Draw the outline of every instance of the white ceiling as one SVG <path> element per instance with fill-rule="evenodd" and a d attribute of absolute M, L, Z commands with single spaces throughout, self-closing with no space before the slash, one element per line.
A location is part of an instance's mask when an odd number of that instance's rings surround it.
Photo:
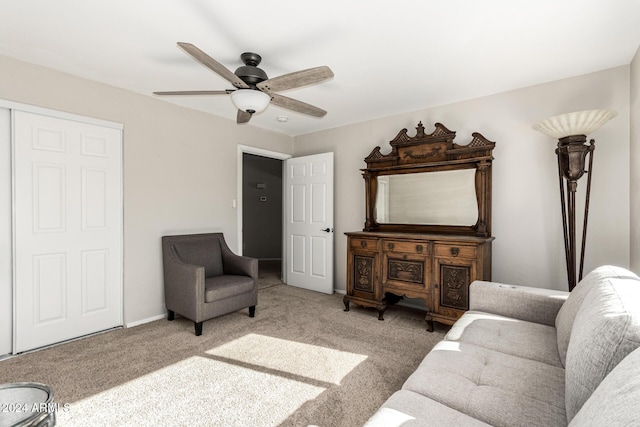
<path fill-rule="evenodd" d="M 320 84 L 288 91 L 282 94 L 317 106 L 329 112 L 324 118 L 309 117 L 272 105 L 263 113 L 254 115 L 249 125 L 270 129 L 293 136 L 390 115 L 431 107 L 629 64 L 640 44 L 640 0 L 546 0 L 526 1 L 504 0 L 326 0 L 314 2 L 295 0 L 243 1 L 193 0 L 0 0 L 0 54 L 151 96 L 153 91 L 178 90 L 219 90 L 232 88 L 231 84 L 195 61 L 175 45 L 177 41 L 191 42 L 233 71 L 242 64 L 238 55 L 248 50 L 262 55 L 261 67 L 271 77 L 325 64 L 335 72 L 335 78 Z M 236 112 L 228 95 L 170 98 L 164 100 L 235 120 Z M 276 121 L 277 116 L 288 116 L 286 124 Z"/>

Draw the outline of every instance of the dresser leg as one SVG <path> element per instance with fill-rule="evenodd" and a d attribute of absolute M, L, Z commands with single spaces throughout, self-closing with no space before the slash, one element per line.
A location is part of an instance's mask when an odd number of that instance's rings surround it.
<path fill-rule="evenodd" d="M 433 332 L 434 328 L 432 317 L 427 314 L 425 318 L 425 320 L 427 324 L 427 331 L 429 332 Z"/>
<path fill-rule="evenodd" d="M 386 309 L 386 305 L 384 306 L 377 306 L 376 308 L 378 312 L 378 320 L 382 321 L 384 320 L 383 316 L 384 312 Z"/>
<path fill-rule="evenodd" d="M 343 298 L 343 302 L 345 306 L 344 312 L 345 311 L 347 312 L 350 311 L 350 302 L 347 297 L 346 294 Z"/>

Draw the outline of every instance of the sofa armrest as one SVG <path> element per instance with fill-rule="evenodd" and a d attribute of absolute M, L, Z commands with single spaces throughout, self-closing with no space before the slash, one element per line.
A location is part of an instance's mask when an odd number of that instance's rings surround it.
<path fill-rule="evenodd" d="M 569 292 L 554 290 L 481 281 L 474 281 L 470 286 L 470 294 L 469 298 L 470 310 L 485 312 L 537 323 L 554 326 L 557 314 L 569 294 Z"/>

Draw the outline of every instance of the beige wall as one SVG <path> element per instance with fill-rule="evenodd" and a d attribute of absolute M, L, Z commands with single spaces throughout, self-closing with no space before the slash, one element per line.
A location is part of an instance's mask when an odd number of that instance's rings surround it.
<path fill-rule="evenodd" d="M 630 189 L 630 202 L 631 206 L 630 211 L 631 224 L 630 225 L 631 247 L 630 251 L 631 267 L 636 273 L 640 272 L 640 162 L 640 54 L 640 47 L 635 55 L 630 67 L 630 132 L 631 136 L 630 163 L 631 178 Z"/>
<path fill-rule="evenodd" d="M 124 124 L 124 283 L 125 323 L 131 324 L 161 315 L 165 312 L 163 290 L 160 238 L 163 234 L 188 232 L 223 231 L 232 250 L 237 248 L 237 212 L 232 206 L 232 199 L 237 198 L 237 185 L 238 143 L 284 153 L 291 153 L 292 138 L 250 126 L 238 126 L 232 121 L 170 104 L 163 101 L 0 56 L 0 98 L 117 122 Z"/>
<path fill-rule="evenodd" d="M 567 289 L 555 150 L 556 141 L 531 129 L 533 122 L 558 114 L 586 109 L 611 108 L 620 112 L 617 117 L 590 136 L 597 140 L 592 188 L 585 271 L 607 262 L 629 267 L 629 101 L 629 65 L 591 74 L 435 108 L 393 116 L 296 137 L 294 143 L 294 156 L 331 151 L 335 152 L 335 214 L 336 248 L 335 277 L 337 289 L 345 289 L 346 275 L 346 239 L 343 232 L 362 229 L 364 221 L 364 184 L 359 169 L 365 167 L 364 158 L 379 144 L 385 153 L 389 151 L 388 143 L 403 128 L 410 128 L 410 135 L 414 135 L 414 128 L 420 120 L 430 133 L 436 121 L 457 132 L 456 143 L 463 144 L 470 142 L 472 132 L 477 131 L 496 143 L 493 167 L 493 234 L 496 238 L 493 247 L 493 280 L 547 288 Z M 584 192 L 586 181 L 584 177 L 577 187 Z"/>
<path fill-rule="evenodd" d="M 0 98 L 117 122 L 124 123 L 124 250 L 125 322 L 133 323 L 161 315 L 165 310 L 163 301 L 160 238 L 161 234 L 223 230 L 232 249 L 237 249 L 237 217 L 230 201 L 236 198 L 238 143 L 296 156 L 331 151 L 335 152 L 335 223 L 336 237 L 335 288 L 345 290 L 346 242 L 343 232 L 362 229 L 364 220 L 364 186 L 359 169 L 365 166 L 363 159 L 378 144 L 388 151 L 388 143 L 404 126 L 412 131 L 420 120 L 429 131 L 437 121 L 457 132 L 456 143 L 468 143 L 474 130 L 496 142 L 493 192 L 494 280 L 543 287 L 566 289 L 566 283 L 554 147 L 556 142 L 530 128 L 533 122 L 557 114 L 590 108 L 614 108 L 620 115 L 591 136 L 597 140 L 586 264 L 586 270 L 605 263 L 630 266 L 630 244 L 634 271 L 640 270 L 640 224 L 632 223 L 630 243 L 630 182 L 633 219 L 640 213 L 640 172 L 638 166 L 640 150 L 640 129 L 631 121 L 632 142 L 630 146 L 630 116 L 639 120 L 640 60 L 637 55 L 632 65 L 431 109 L 402 114 L 292 138 L 249 126 L 238 126 L 232 121 L 170 104 L 166 102 L 0 56 Z M 582 191 L 587 181 L 578 183 Z"/>

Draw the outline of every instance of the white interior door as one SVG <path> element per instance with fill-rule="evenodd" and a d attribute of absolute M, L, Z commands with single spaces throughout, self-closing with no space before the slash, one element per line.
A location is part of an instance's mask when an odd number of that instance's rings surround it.
<path fill-rule="evenodd" d="M 287 259 L 285 282 L 290 285 L 325 293 L 333 294 L 333 270 L 334 248 L 333 223 L 333 152 L 287 159 L 285 166 L 285 234 Z"/>
<path fill-rule="evenodd" d="M 20 352 L 122 325 L 122 130 L 26 112 L 15 111 L 13 120 L 15 262 L 14 282 L 16 311 L 15 315 L 14 352 Z"/>

